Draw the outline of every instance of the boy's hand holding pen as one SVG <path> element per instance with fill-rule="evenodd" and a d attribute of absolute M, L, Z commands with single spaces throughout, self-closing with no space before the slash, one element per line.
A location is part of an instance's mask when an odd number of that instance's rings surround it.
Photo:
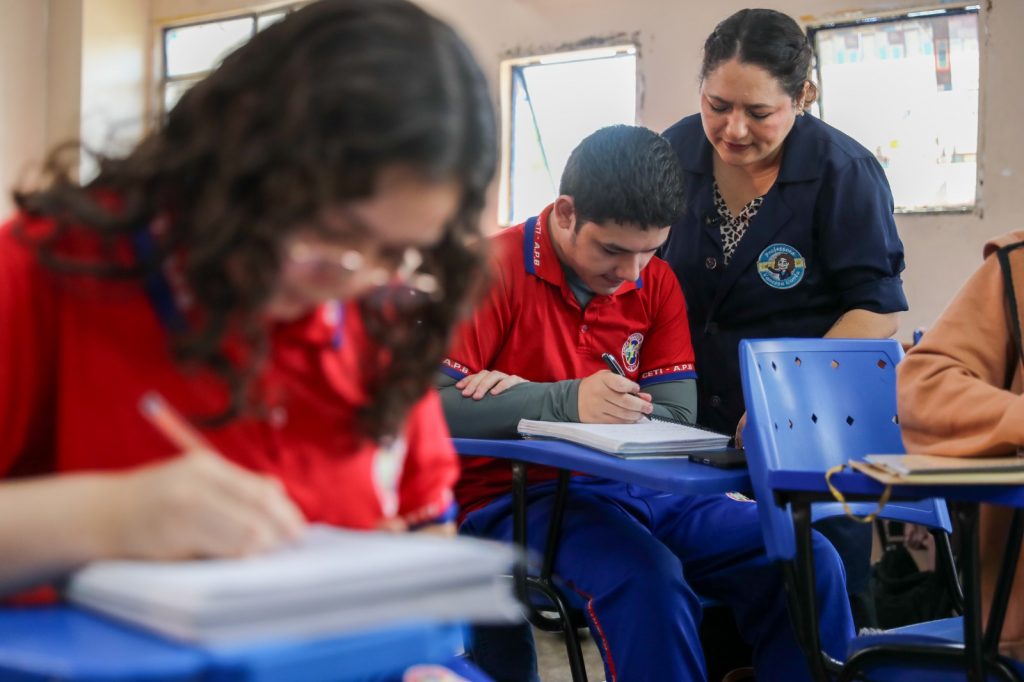
<path fill-rule="evenodd" d="M 653 411 L 650 394 L 641 392 L 639 385 L 626 377 L 615 357 L 606 352 L 602 356 L 611 371 L 601 371 L 583 379 L 579 387 L 578 407 L 580 421 L 586 423 L 633 423 L 639 421 Z"/>

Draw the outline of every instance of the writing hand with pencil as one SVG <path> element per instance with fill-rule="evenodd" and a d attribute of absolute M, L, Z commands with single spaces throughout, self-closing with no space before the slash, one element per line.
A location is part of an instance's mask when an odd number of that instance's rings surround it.
<path fill-rule="evenodd" d="M 236 557 L 267 550 L 297 538 L 306 526 L 303 516 L 276 479 L 249 471 L 221 457 L 191 425 L 156 394 L 148 393 L 141 400 L 140 410 L 151 423 L 182 451 L 182 455 L 170 461 L 147 466 L 121 475 L 119 483 L 112 491 L 108 506 L 111 552 L 112 556 L 166 560 L 206 557 Z"/>
<path fill-rule="evenodd" d="M 653 412 L 652 395 L 640 391 L 640 386 L 626 377 L 615 358 L 607 352 L 601 356 L 609 366 L 609 370 L 602 370 L 583 379 L 580 384 L 578 398 L 578 406 L 580 421 L 586 423 L 634 423 Z"/>

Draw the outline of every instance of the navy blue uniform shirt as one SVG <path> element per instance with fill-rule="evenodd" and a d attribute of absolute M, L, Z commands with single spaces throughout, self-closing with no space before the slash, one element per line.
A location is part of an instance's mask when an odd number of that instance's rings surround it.
<path fill-rule="evenodd" d="M 688 203 L 684 217 L 674 225 L 660 255 L 672 266 L 685 294 L 698 375 L 698 423 L 731 434 L 744 410 L 738 363 L 738 345 L 741 338 L 822 337 L 845 312 L 857 308 L 883 314 L 908 309 L 899 273 L 904 269 L 903 249 L 893 218 L 893 201 L 885 175 L 873 155 L 853 139 L 810 115 L 798 116 L 784 143 L 780 173 L 732 256 L 728 266 L 724 266 L 719 217 L 713 202 L 713 148 L 705 136 L 699 114 L 681 120 L 663 133 L 677 153 L 684 172 Z"/>

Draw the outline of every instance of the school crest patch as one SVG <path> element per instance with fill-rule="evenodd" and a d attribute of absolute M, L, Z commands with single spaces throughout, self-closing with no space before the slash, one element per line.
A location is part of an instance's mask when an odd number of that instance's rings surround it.
<path fill-rule="evenodd" d="M 634 372 L 638 369 L 639 363 L 640 348 L 643 342 L 644 338 L 643 334 L 636 332 L 629 335 L 622 347 L 621 354 L 626 371 Z"/>
<path fill-rule="evenodd" d="M 765 248 L 759 256 L 756 264 L 758 273 L 762 280 L 769 286 L 776 289 L 789 289 L 795 287 L 803 279 L 806 269 L 806 261 L 797 249 L 787 244 L 781 243 L 776 243 Z"/>

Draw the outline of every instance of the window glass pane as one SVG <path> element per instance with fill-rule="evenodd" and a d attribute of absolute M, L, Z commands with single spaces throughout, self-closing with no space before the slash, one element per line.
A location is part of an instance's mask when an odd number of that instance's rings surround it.
<path fill-rule="evenodd" d="M 253 33 L 253 17 L 241 18 L 167 29 L 164 35 L 166 55 L 166 75 L 172 77 L 209 71 L 215 67 L 221 59 L 250 38 Z"/>
<path fill-rule="evenodd" d="M 285 17 L 286 13 L 285 11 L 280 11 L 278 12 L 273 12 L 260 15 L 257 18 L 257 31 L 260 31 L 269 26 L 281 20 Z"/>
<path fill-rule="evenodd" d="M 585 136 L 599 128 L 617 123 L 634 124 L 636 119 L 636 54 L 623 53 L 613 56 L 536 64 L 513 68 L 512 91 L 512 139 L 509 174 L 510 182 L 509 215 L 501 217 L 505 223 L 518 223 L 535 214 L 556 197 L 560 176 L 571 151 Z"/>
<path fill-rule="evenodd" d="M 821 113 L 824 119 L 873 151 L 885 170 L 892 187 L 897 210 L 930 210 L 973 206 L 976 194 L 979 81 L 979 57 L 977 13 L 910 18 L 897 21 L 820 30 L 814 34 L 822 87 Z"/>
<path fill-rule="evenodd" d="M 188 79 L 186 80 L 173 81 L 167 82 L 164 86 L 164 113 L 168 112 L 173 108 L 184 93 L 191 87 L 197 83 L 200 79 Z"/>

